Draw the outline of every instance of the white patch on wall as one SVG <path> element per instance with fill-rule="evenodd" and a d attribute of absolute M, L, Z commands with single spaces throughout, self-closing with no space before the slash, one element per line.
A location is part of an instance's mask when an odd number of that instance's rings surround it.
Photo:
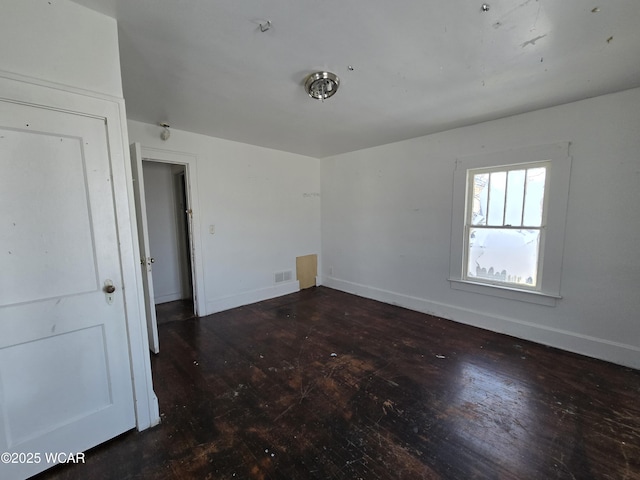
<path fill-rule="evenodd" d="M 288 271 L 276 272 L 275 275 L 275 283 L 280 283 L 287 282 L 292 280 L 292 271 L 290 270 Z"/>

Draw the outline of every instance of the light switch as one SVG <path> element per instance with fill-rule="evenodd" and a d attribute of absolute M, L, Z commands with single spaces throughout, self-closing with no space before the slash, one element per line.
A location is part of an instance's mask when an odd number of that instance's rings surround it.
<path fill-rule="evenodd" d="M 209 233 L 212 235 L 216 234 L 215 233 L 215 225 L 210 225 L 209 228 Z"/>

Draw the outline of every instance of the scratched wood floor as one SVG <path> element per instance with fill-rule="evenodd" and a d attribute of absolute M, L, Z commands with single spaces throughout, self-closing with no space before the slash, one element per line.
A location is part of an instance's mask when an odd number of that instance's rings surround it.
<path fill-rule="evenodd" d="M 160 403 L 162 424 L 145 432 L 131 432 L 88 452 L 86 465 L 56 467 L 37 479 L 367 479 L 640 479 L 640 372 L 320 287 L 203 318 L 166 323 L 159 326 L 161 353 L 152 360 L 155 387 Z"/>

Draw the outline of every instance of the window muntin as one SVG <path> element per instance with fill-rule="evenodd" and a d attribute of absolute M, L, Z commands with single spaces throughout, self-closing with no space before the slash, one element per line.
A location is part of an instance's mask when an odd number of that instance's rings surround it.
<path fill-rule="evenodd" d="M 545 234 L 546 202 L 548 186 L 547 175 L 550 162 L 533 163 L 467 170 L 467 201 L 465 219 L 465 245 L 463 278 L 468 281 L 535 290 L 539 290 L 542 261 L 542 248 Z"/>

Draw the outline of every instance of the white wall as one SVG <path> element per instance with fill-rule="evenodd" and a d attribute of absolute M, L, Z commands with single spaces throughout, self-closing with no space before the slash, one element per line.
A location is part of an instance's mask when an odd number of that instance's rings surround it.
<path fill-rule="evenodd" d="M 320 252 L 320 160 L 298 155 L 225 140 L 173 129 L 169 140 L 165 142 L 160 139 L 161 127 L 129 120 L 129 136 L 132 142 L 140 142 L 143 146 L 189 153 L 197 156 L 198 189 L 200 198 L 194 200 L 201 227 L 195 234 L 200 236 L 203 251 L 200 259 L 194 259 L 203 266 L 207 314 L 298 290 L 298 284 L 295 280 L 295 257 Z M 274 273 L 287 270 L 293 271 L 293 282 L 275 284 Z M 215 235 L 209 233 L 209 225 L 215 225 Z"/>
<path fill-rule="evenodd" d="M 80 89 L 122 98 L 122 89 L 116 20 L 65 0 L 3 0 L 0 18 L 0 31 L 4 40 L 0 43 L 0 70 Z"/>
<path fill-rule="evenodd" d="M 583 101 L 325 159 L 322 164 L 322 262 L 323 284 L 448 318 L 638 368 L 640 364 L 640 247 L 640 88 Z M 563 297 L 554 308 L 454 290 L 448 283 L 453 171 L 456 157 L 570 140 L 573 159 L 561 291 Z"/>
<path fill-rule="evenodd" d="M 180 243 L 178 237 L 179 231 L 177 223 L 175 189 L 171 164 L 152 162 L 143 162 L 143 173 L 144 179 L 150 254 L 154 258 L 153 273 L 154 298 L 156 304 L 177 300 L 184 298 L 184 293 L 182 289 L 182 272 L 183 268 L 181 264 Z"/>

